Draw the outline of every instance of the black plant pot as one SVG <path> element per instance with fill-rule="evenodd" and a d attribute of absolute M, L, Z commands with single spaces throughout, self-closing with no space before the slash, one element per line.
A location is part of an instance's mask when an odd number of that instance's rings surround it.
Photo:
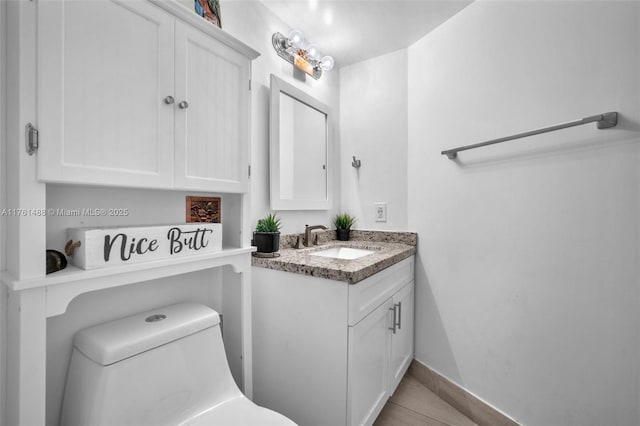
<path fill-rule="evenodd" d="M 280 232 L 254 232 L 252 245 L 256 246 L 258 252 L 267 253 L 273 253 L 279 251 Z"/>
<path fill-rule="evenodd" d="M 337 236 L 337 240 L 342 241 L 348 241 L 350 236 L 350 229 L 337 229 L 336 232 Z"/>

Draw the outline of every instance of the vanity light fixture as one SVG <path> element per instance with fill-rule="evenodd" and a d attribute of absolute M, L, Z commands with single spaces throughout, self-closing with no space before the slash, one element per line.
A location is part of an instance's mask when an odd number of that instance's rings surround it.
<path fill-rule="evenodd" d="M 316 45 L 307 42 L 300 31 L 296 30 L 292 30 L 287 37 L 278 32 L 274 33 L 272 37 L 272 43 L 279 56 L 314 78 L 319 79 L 322 75 L 323 71 L 328 71 L 332 69 L 334 65 L 334 59 L 330 56 L 322 56 Z"/>

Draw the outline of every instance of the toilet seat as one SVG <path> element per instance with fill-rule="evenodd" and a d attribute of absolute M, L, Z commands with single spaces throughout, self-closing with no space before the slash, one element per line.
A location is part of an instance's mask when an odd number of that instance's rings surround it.
<path fill-rule="evenodd" d="M 216 406 L 192 419 L 180 424 L 179 426 L 297 426 L 295 423 L 286 417 L 276 412 L 257 405 L 244 396 L 239 396 Z"/>

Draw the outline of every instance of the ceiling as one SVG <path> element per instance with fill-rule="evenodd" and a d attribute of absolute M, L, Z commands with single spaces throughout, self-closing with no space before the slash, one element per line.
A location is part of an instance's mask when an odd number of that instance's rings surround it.
<path fill-rule="evenodd" d="M 286 36 L 291 29 L 299 29 L 307 40 L 317 45 L 321 52 L 334 58 L 336 67 L 340 67 L 408 47 L 471 3 L 474 0 L 260 0 L 263 4 L 291 26 L 280 31 Z"/>

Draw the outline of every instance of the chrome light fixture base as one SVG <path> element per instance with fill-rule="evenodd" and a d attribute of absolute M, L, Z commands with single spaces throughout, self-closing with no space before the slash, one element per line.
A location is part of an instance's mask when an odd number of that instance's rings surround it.
<path fill-rule="evenodd" d="M 301 69 L 317 80 L 322 76 L 323 71 L 320 65 L 317 61 L 311 60 L 305 57 L 306 53 L 303 49 L 298 50 L 292 46 L 288 38 L 279 32 L 277 32 L 272 35 L 272 43 L 275 50 L 279 56 L 296 67 L 300 68 L 296 63 L 296 58 L 298 55 L 301 59 L 312 67 L 312 72 L 308 72 L 302 68 Z"/>

